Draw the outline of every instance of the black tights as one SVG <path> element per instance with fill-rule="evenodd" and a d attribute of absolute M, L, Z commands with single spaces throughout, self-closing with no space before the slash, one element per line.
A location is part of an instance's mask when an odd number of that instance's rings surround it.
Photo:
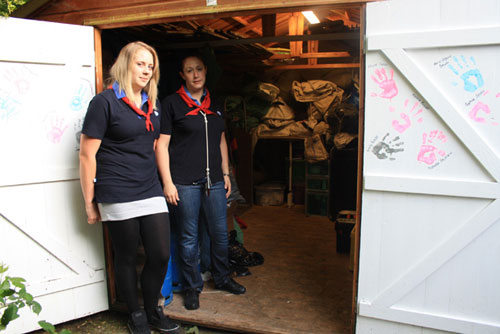
<path fill-rule="evenodd" d="M 140 309 L 137 291 L 137 273 L 136 269 L 137 257 L 137 251 L 141 238 L 145 250 L 146 260 L 141 276 L 141 286 L 144 302 L 144 308 L 148 315 L 153 314 L 155 308 L 158 304 L 161 288 L 165 278 L 170 254 L 170 225 L 168 213 L 160 213 L 119 221 L 106 222 L 112 242 L 114 251 L 115 279 L 119 294 L 125 299 L 129 312 L 134 312 Z"/>

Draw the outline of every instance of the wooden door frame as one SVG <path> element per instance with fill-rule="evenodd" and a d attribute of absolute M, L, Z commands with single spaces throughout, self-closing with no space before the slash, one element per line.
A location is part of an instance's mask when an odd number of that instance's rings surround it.
<path fill-rule="evenodd" d="M 365 104 L 365 47 L 364 38 L 366 35 L 366 4 L 362 4 L 360 10 L 360 16 L 361 20 L 360 29 L 360 58 L 359 81 L 359 105 L 358 128 L 358 153 L 357 176 L 356 216 L 355 229 L 353 272 L 351 322 L 351 333 L 355 333 L 356 327 L 357 305 L 358 280 L 359 276 L 359 264 L 360 242 L 362 196 L 363 180 L 363 160 L 364 126 Z"/>
<path fill-rule="evenodd" d="M 351 315 L 351 333 L 355 333 L 355 326 L 357 310 L 357 295 L 359 264 L 359 250 L 361 211 L 362 188 L 363 184 L 362 177 L 363 155 L 364 121 L 364 93 L 365 71 L 364 67 L 365 61 L 365 52 L 364 41 L 366 25 L 366 1 L 362 1 L 356 4 L 359 6 L 361 19 L 360 32 L 360 51 L 359 84 L 358 149 L 357 180 L 356 213 L 354 257 L 353 276 L 353 285 Z M 111 242 L 107 228 L 103 225 L 106 259 L 106 267 L 108 278 L 108 293 L 110 306 L 112 309 L 117 300 L 116 287 L 113 266 L 112 247 Z M 95 36 L 96 66 L 96 93 L 102 92 L 103 88 L 102 40 L 102 28 L 106 29 L 115 28 L 115 25 L 100 25 L 99 28 L 94 26 Z M 199 14 L 193 13 L 188 19 L 200 19 L 209 16 L 209 14 Z M 351 5 L 354 3 L 346 1 L 346 2 L 331 4 L 334 6 Z M 178 20 L 180 18 L 167 18 L 162 22 L 170 22 Z M 275 12 L 282 11 L 288 8 L 275 8 Z M 224 17 L 233 14 L 236 12 L 225 12 Z M 305 6 L 292 9 L 298 10 L 311 6 Z M 270 9 L 262 8 L 261 10 L 269 13 Z M 255 12 L 259 13 L 259 9 L 255 9 Z M 153 24 L 148 22 L 143 25 Z M 184 21 L 187 18 L 181 17 Z M 122 305 L 117 307 L 121 309 Z"/>

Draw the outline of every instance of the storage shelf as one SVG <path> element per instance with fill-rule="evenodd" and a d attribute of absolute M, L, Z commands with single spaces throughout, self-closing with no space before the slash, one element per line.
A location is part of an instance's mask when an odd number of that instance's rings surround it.
<path fill-rule="evenodd" d="M 306 162 L 305 175 L 305 210 L 306 215 L 312 215 L 329 216 L 330 173 L 330 165 L 329 160 L 313 163 Z"/>

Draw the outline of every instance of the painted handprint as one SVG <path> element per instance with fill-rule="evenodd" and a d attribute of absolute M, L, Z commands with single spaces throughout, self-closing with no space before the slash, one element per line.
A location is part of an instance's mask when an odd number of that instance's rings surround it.
<path fill-rule="evenodd" d="M 52 115 L 50 118 L 50 125 L 48 125 L 47 139 L 53 143 L 57 143 L 61 142 L 62 137 L 65 131 L 66 131 L 68 127 L 69 126 L 65 123 L 64 118 L 60 118 L 56 115 Z"/>
<path fill-rule="evenodd" d="M 375 75 L 371 76 L 372 80 L 383 90 L 378 94 L 372 91 L 371 96 L 378 96 L 382 98 L 391 99 L 398 94 L 398 89 L 395 82 L 393 78 L 394 73 L 392 69 L 390 69 L 390 77 L 388 77 L 384 67 L 375 70 Z"/>
<path fill-rule="evenodd" d="M 447 140 L 447 138 L 442 131 L 437 130 L 433 130 L 428 134 L 424 132 L 423 135 L 423 142 L 420 148 L 418 155 L 417 160 L 426 163 L 427 165 L 431 165 L 435 163 L 437 159 L 437 155 L 442 157 L 446 155 L 446 152 L 440 149 L 434 145 L 434 141 L 439 141 L 444 144 Z"/>
<path fill-rule="evenodd" d="M 400 133 L 404 132 L 412 125 L 411 118 L 416 118 L 417 122 L 421 122 L 424 120 L 419 115 L 423 112 L 423 108 L 421 107 L 419 102 L 415 102 L 409 110 L 409 99 L 405 99 L 404 106 L 407 112 L 403 112 L 399 115 L 403 122 L 397 120 L 393 120 L 392 125 L 394 129 Z M 391 106 L 389 111 L 394 112 L 395 108 Z"/>
<path fill-rule="evenodd" d="M 454 56 L 453 57 L 454 66 L 452 63 L 448 64 L 448 68 L 463 81 L 464 86 L 464 90 L 468 92 L 473 92 L 484 85 L 484 81 L 482 76 L 480 72 L 477 68 L 472 68 L 473 66 L 476 67 L 476 62 L 473 56 L 469 57 L 470 63 L 462 54 L 460 57 Z"/>
<path fill-rule="evenodd" d="M 88 84 L 84 83 L 81 83 L 77 91 L 71 100 L 70 107 L 72 110 L 77 111 L 83 109 L 88 102 L 89 100 L 89 93 L 90 95 Z"/>
<path fill-rule="evenodd" d="M 384 159 L 395 160 L 395 158 L 391 156 L 395 153 L 404 151 L 404 148 L 401 146 L 405 143 L 400 141 L 400 137 L 397 136 L 390 140 L 387 139 L 390 135 L 388 132 L 382 139 L 382 140 L 375 145 L 372 150 L 373 154 L 379 159 L 384 160 Z"/>
<path fill-rule="evenodd" d="M 77 150 L 79 150 L 80 140 L 80 138 L 82 130 L 83 119 L 79 118 L 73 125 L 73 126 L 75 134 L 75 138 L 77 145 Z"/>
<path fill-rule="evenodd" d="M 488 121 L 493 125 L 498 126 L 498 122 L 494 120 L 492 113 L 489 106 L 479 101 L 473 107 L 470 111 L 469 113 L 469 117 L 474 121 L 480 123 L 485 123 L 487 122 L 486 118 L 482 117 L 479 116 L 479 113 L 484 112 L 484 114 L 488 115 Z"/>
<path fill-rule="evenodd" d="M 30 79 L 35 75 L 25 67 L 21 68 L 23 69 L 19 69 L 13 68 L 9 69 L 4 72 L 3 76 L 16 87 L 17 93 L 22 94 L 26 94 L 30 90 L 31 86 Z"/>
<path fill-rule="evenodd" d="M 17 112 L 18 107 L 21 105 L 20 102 L 14 99 L 10 96 L 7 94 L 4 95 L 2 91 L 0 89 L 0 120 L 9 120 L 12 116 L 16 114 Z"/>

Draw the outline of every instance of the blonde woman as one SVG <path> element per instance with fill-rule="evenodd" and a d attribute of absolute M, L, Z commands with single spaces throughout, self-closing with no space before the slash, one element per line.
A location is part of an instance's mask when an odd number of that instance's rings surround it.
<path fill-rule="evenodd" d="M 150 334 L 150 326 L 167 333 L 179 333 L 181 329 L 164 314 L 162 308 L 157 306 L 161 288 L 167 269 L 170 252 L 170 225 L 167 205 L 158 176 L 154 148 L 160 129 L 160 106 L 157 100 L 157 86 L 159 79 L 159 66 L 157 52 L 150 46 L 141 42 L 132 42 L 123 47 L 110 71 L 111 87 L 95 96 L 89 105 L 82 129 L 80 152 L 80 179 L 89 225 L 102 221 L 107 225 L 113 246 L 116 282 L 119 294 L 126 303 L 131 316 L 127 324 L 131 334 Z M 137 291 L 137 276 L 136 271 L 137 249 L 141 240 L 147 257 L 140 279 L 144 305 L 144 310 L 140 306 Z"/>

